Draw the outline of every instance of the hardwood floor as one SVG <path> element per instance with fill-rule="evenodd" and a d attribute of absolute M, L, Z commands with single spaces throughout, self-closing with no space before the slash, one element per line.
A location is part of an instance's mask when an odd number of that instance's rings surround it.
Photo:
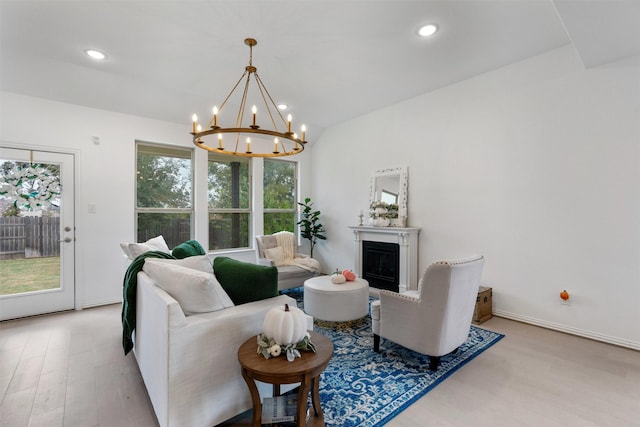
<path fill-rule="evenodd" d="M 505 338 L 458 371 L 387 424 L 392 427 L 417 426 L 640 426 L 640 352 L 601 343 L 499 318 L 493 318 L 480 326 L 506 334 Z M 0 425 L 9 427 L 32 426 L 119 426 L 154 427 L 157 423 L 133 355 L 123 356 L 121 344 L 120 304 L 11 321 L 0 322 Z M 249 426 L 246 414 L 226 422 L 224 426 Z"/>

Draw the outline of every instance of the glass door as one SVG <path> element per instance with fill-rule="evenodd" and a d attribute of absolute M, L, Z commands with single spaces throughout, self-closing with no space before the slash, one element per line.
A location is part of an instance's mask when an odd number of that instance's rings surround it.
<path fill-rule="evenodd" d="M 46 313 L 73 309 L 75 297 L 74 266 L 75 229 L 74 224 L 74 156 L 70 154 L 18 149 L 0 147 L 0 320 L 10 319 Z"/>

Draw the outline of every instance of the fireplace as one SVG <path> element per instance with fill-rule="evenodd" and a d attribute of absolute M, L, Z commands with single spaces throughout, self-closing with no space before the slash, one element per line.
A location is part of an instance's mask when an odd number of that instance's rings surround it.
<path fill-rule="evenodd" d="M 402 292 L 408 290 L 417 289 L 418 277 L 418 238 L 420 229 L 409 227 L 383 227 L 361 226 L 349 226 L 355 236 L 355 259 L 354 266 L 357 275 L 367 280 L 372 288 L 379 289 L 387 289 Z"/>
<path fill-rule="evenodd" d="M 362 241 L 362 278 L 368 281 L 371 287 L 399 292 L 399 267 L 400 257 L 399 246 L 397 243 L 393 243 L 370 241 Z"/>

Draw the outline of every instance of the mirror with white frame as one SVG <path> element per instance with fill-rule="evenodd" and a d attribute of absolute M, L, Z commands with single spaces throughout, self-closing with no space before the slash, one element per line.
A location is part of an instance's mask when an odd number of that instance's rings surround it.
<path fill-rule="evenodd" d="M 389 225 L 406 227 L 407 213 L 408 173 L 408 167 L 401 167 L 376 170 L 371 177 L 370 190 L 370 205 L 373 206 L 375 202 L 384 202 L 390 205 L 397 204 L 398 208 L 397 220 L 392 218 Z"/>

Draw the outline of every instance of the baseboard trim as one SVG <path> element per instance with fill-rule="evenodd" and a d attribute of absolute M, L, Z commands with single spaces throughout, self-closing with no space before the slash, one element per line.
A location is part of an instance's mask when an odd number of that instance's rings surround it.
<path fill-rule="evenodd" d="M 76 310 L 80 310 L 85 309 L 92 308 L 119 303 L 123 303 L 121 298 L 118 299 L 110 299 L 99 301 L 92 301 L 83 305 L 81 308 L 76 308 Z"/>
<path fill-rule="evenodd" d="M 493 316 L 501 317 L 541 327 L 566 333 L 607 343 L 635 350 L 640 351 L 640 342 L 634 342 L 634 341 L 597 333 L 591 331 L 570 327 L 560 324 L 539 319 L 499 310 L 493 309 Z"/>

